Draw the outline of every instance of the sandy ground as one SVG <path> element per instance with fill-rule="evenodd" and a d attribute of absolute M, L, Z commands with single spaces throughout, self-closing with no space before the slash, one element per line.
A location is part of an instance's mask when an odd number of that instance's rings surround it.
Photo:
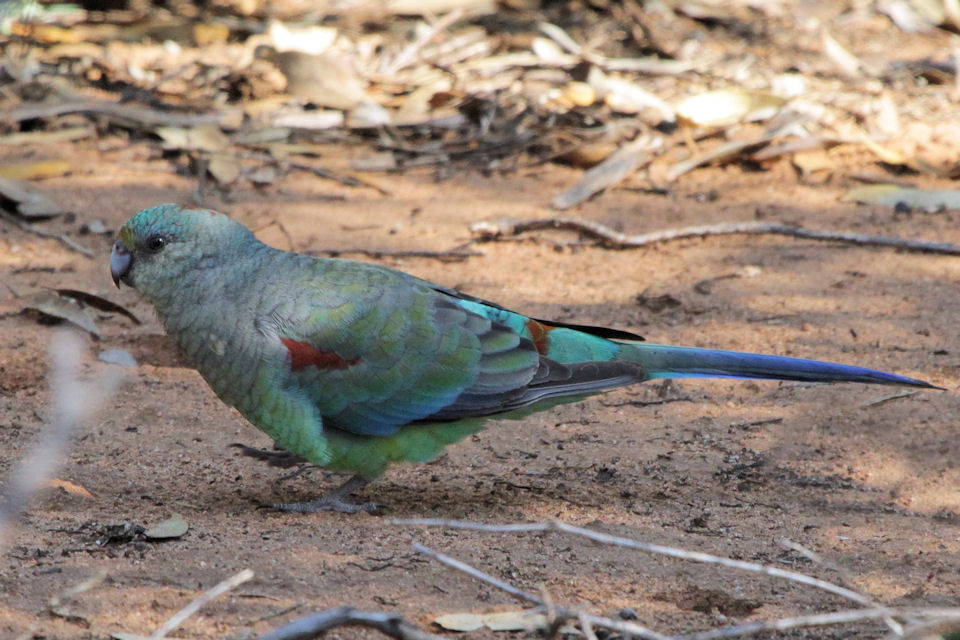
<path fill-rule="evenodd" d="M 369 176 L 390 195 L 294 173 L 265 189 L 196 192 L 195 178 L 176 174 L 154 143 L 109 137 L 70 144 L 0 148 L 0 164 L 69 159 L 78 170 L 37 185 L 76 214 L 42 226 L 71 236 L 97 252 L 93 260 L 0 222 L 0 464 L 0 478 L 24 456 L 40 431 L 50 404 L 46 351 L 56 329 L 21 312 L 26 297 L 47 286 L 95 292 L 129 308 L 144 322 L 140 327 L 119 315 L 97 314 L 103 339 L 88 342 L 87 375 L 104 368 L 95 355 L 106 348 L 127 349 L 139 363 L 120 392 L 77 435 L 56 477 L 87 489 L 89 497 L 52 487 L 42 491 L 0 549 L 0 637 L 81 639 L 120 633 L 147 635 L 204 590 L 248 567 L 256 576 L 187 620 L 176 638 L 248 638 L 313 611 L 340 605 L 398 613 L 427 628 L 442 612 L 511 610 L 520 607 L 510 596 L 423 557 L 410 544 L 420 542 L 530 591 L 545 590 L 556 602 L 609 614 L 629 606 L 642 624 L 664 633 L 692 632 L 734 623 L 832 611 L 857 605 L 835 596 L 784 580 L 612 548 L 554 534 L 493 534 L 398 526 L 393 518 L 445 518 L 491 523 L 565 521 L 595 530 L 804 572 L 846 586 L 890 605 L 955 606 L 960 583 L 960 441 L 957 437 L 960 295 L 958 258 L 768 237 L 739 236 L 684 240 L 628 252 L 598 248 L 568 232 L 541 232 L 518 241 L 473 244 L 481 254 L 460 262 L 382 256 L 380 262 L 540 317 L 623 328 L 659 342 L 766 352 L 858 364 L 923 378 L 947 390 L 910 393 L 887 387 L 732 381 L 690 381 L 625 389 L 514 422 L 489 421 L 487 430 L 452 448 L 431 465 L 395 467 L 358 496 L 385 504 L 383 514 L 283 514 L 259 508 L 265 503 L 313 498 L 343 479 L 317 470 L 277 484 L 284 472 L 240 456 L 230 443 L 269 446 L 267 438 L 214 396 L 196 372 L 184 366 L 147 305 L 132 289 L 114 290 L 107 267 L 113 232 L 136 210 L 163 202 L 203 203 L 250 225 L 264 241 L 285 249 L 448 250 L 470 240 L 468 225 L 484 218 L 549 218 L 545 204 L 582 172 L 552 165 L 493 175 L 456 171 L 442 183 L 427 169 Z M 713 222 L 763 220 L 960 243 L 960 213 L 903 213 L 841 201 L 857 173 L 891 178 L 870 153 L 846 146 L 829 153 L 829 170 L 804 179 L 785 157 L 763 167 L 700 168 L 674 183 L 668 195 L 651 193 L 639 175 L 571 213 L 633 233 Z M 882 19 L 856 45 L 859 56 L 939 57 L 948 37 L 906 37 Z M 185 536 L 160 543 L 114 534 L 120 524 L 151 526 L 177 513 L 190 524 Z M 881 623 L 787 632 L 786 637 L 875 638 L 886 633 Z M 925 105 L 939 136 L 958 136 L 956 104 L 930 98 Z M 364 149 L 333 145 L 321 158 L 325 167 L 345 172 Z M 746 55 L 791 57 L 789 31 L 771 51 L 745 44 Z M 820 555 L 819 564 L 780 543 L 785 538 Z M 951 182 L 909 175 L 916 185 L 949 189 Z M 108 232 L 80 236 L 80 227 L 97 220 Z M 347 629 L 335 637 L 369 637 L 374 633 Z"/>
<path fill-rule="evenodd" d="M 0 228 L 4 315 L 0 321 L 0 462 L 5 470 L 25 454 L 49 405 L 45 353 L 54 329 L 16 312 L 23 296 L 41 287 L 71 287 L 100 293 L 136 312 L 143 326 L 117 316 L 101 316 L 102 339 L 89 349 L 127 348 L 141 363 L 107 409 L 80 432 L 56 476 L 88 489 L 92 499 L 49 488 L 39 496 L 11 536 L 0 563 L 0 636 L 86 639 L 116 632 L 147 634 L 201 591 L 246 567 L 257 576 L 185 623 L 180 638 L 247 637 L 312 611 L 340 604 L 398 612 L 425 626 L 439 613 L 517 608 L 509 596 L 417 555 L 410 542 L 419 541 L 529 590 L 545 589 L 556 601 L 607 613 L 629 606 L 643 623 L 664 632 L 693 631 L 728 623 L 840 609 L 851 603 L 786 581 L 616 549 L 554 535 L 472 533 L 396 526 L 388 518 L 451 518 L 493 523 L 560 519 L 597 530 L 816 574 L 895 605 L 953 605 L 960 582 L 957 366 L 957 259 L 767 237 L 693 239 L 630 252 L 556 244 L 577 239 L 569 233 L 539 235 L 539 240 L 474 245 L 483 254 L 461 262 L 383 258 L 383 262 L 542 317 L 628 328 L 654 341 L 777 353 L 854 363 L 924 378 L 949 390 L 908 394 L 884 387 L 708 381 L 630 388 L 514 422 L 495 422 L 430 465 L 396 467 L 360 493 L 387 506 L 384 515 L 283 514 L 257 508 L 261 503 L 313 497 L 340 479 L 317 470 L 275 487 L 283 472 L 242 457 L 227 446 L 236 441 L 267 447 L 267 438 L 216 399 L 195 372 L 183 366 L 146 304 L 131 289 L 113 290 L 107 268 L 110 234 L 77 237 L 98 252 L 91 260 L 5 225 Z M 425 171 L 376 178 L 391 196 L 291 175 L 270 192 L 243 191 L 203 200 L 260 231 L 262 239 L 285 248 L 449 249 L 468 239 L 467 223 L 492 216 L 545 217 L 541 203 L 577 177 L 577 171 L 550 167 L 490 178 L 468 173 L 439 184 Z M 667 197 L 622 188 L 584 205 L 577 214 L 633 232 L 713 221 L 773 218 L 805 225 L 959 241 L 957 213 L 897 215 L 887 208 L 838 203 L 844 184 L 803 185 L 786 161 L 765 172 L 707 168 L 689 176 Z M 147 148 L 107 141 L 69 148 L 75 162 L 98 169 L 44 182 L 46 190 L 78 212 L 76 221 L 50 223 L 49 229 L 70 229 L 99 218 L 111 231 L 144 205 L 192 199 L 193 180 L 169 174 Z M 148 526 L 178 513 L 191 525 L 187 535 L 164 543 L 122 539 L 105 543 L 107 527 L 124 522 Z M 877 637 L 882 625 L 809 632 L 818 637 Z M 104 581 L 54 608 L 50 598 L 100 573 Z M 785 537 L 822 555 L 822 566 L 779 544 Z M 850 165 L 869 164 L 869 157 L 849 157 Z M 333 149 L 345 163 L 352 149 Z M 697 283 L 722 276 L 708 290 Z"/>

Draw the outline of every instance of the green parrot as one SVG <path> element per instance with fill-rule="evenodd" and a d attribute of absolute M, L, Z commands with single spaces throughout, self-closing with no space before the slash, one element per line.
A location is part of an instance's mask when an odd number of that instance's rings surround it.
<path fill-rule="evenodd" d="M 619 387 L 656 379 L 692 377 L 724 377 L 830 382 L 842 381 L 935 388 L 925 381 L 858 367 L 793 358 L 646 343 L 640 336 L 620 330 L 536 319 L 384 266 L 341 259 L 318 258 L 271 248 L 241 224 L 216 211 L 165 204 L 135 213 L 119 231 L 109 262 L 113 281 L 134 287 L 155 306 L 162 324 L 216 394 L 287 451 L 313 464 L 353 475 L 343 486 L 317 501 L 274 505 L 282 510 L 308 512 L 324 509 L 351 511 L 371 508 L 348 501 L 350 492 L 382 474 L 390 462 L 426 462 L 435 458 L 443 448 L 481 430 L 484 417 L 516 417 Z"/>

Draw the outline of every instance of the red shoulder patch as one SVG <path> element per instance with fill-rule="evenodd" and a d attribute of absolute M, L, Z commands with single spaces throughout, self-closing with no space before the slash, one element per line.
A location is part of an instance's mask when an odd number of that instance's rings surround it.
<path fill-rule="evenodd" d="M 344 369 L 358 363 L 361 358 L 347 359 L 332 351 L 324 351 L 316 348 L 306 342 L 298 341 L 287 338 L 281 338 L 281 341 L 288 350 L 291 360 L 290 366 L 292 371 L 298 371 L 310 366 L 316 367 L 318 369 L 333 370 Z"/>
<path fill-rule="evenodd" d="M 531 318 L 527 320 L 526 327 L 537 350 L 542 355 L 546 355 L 549 349 L 549 332 L 555 329 L 556 327 L 540 322 Z"/>

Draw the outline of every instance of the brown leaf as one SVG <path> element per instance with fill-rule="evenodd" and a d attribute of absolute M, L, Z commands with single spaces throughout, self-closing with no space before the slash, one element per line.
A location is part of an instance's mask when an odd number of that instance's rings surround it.
<path fill-rule="evenodd" d="M 46 481 L 45 486 L 52 488 L 59 488 L 71 494 L 80 496 L 89 499 L 93 499 L 94 497 L 86 488 L 73 482 L 57 478 L 51 478 Z"/>

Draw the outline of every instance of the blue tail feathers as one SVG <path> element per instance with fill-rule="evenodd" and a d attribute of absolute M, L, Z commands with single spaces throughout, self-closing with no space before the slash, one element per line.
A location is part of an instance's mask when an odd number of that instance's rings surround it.
<path fill-rule="evenodd" d="M 645 343 L 623 344 L 622 358 L 634 361 L 643 366 L 649 379 L 661 379 L 703 377 L 718 377 L 748 379 L 765 379 L 819 382 L 855 382 L 928 388 L 940 388 L 921 380 L 861 367 L 789 357 Z"/>

